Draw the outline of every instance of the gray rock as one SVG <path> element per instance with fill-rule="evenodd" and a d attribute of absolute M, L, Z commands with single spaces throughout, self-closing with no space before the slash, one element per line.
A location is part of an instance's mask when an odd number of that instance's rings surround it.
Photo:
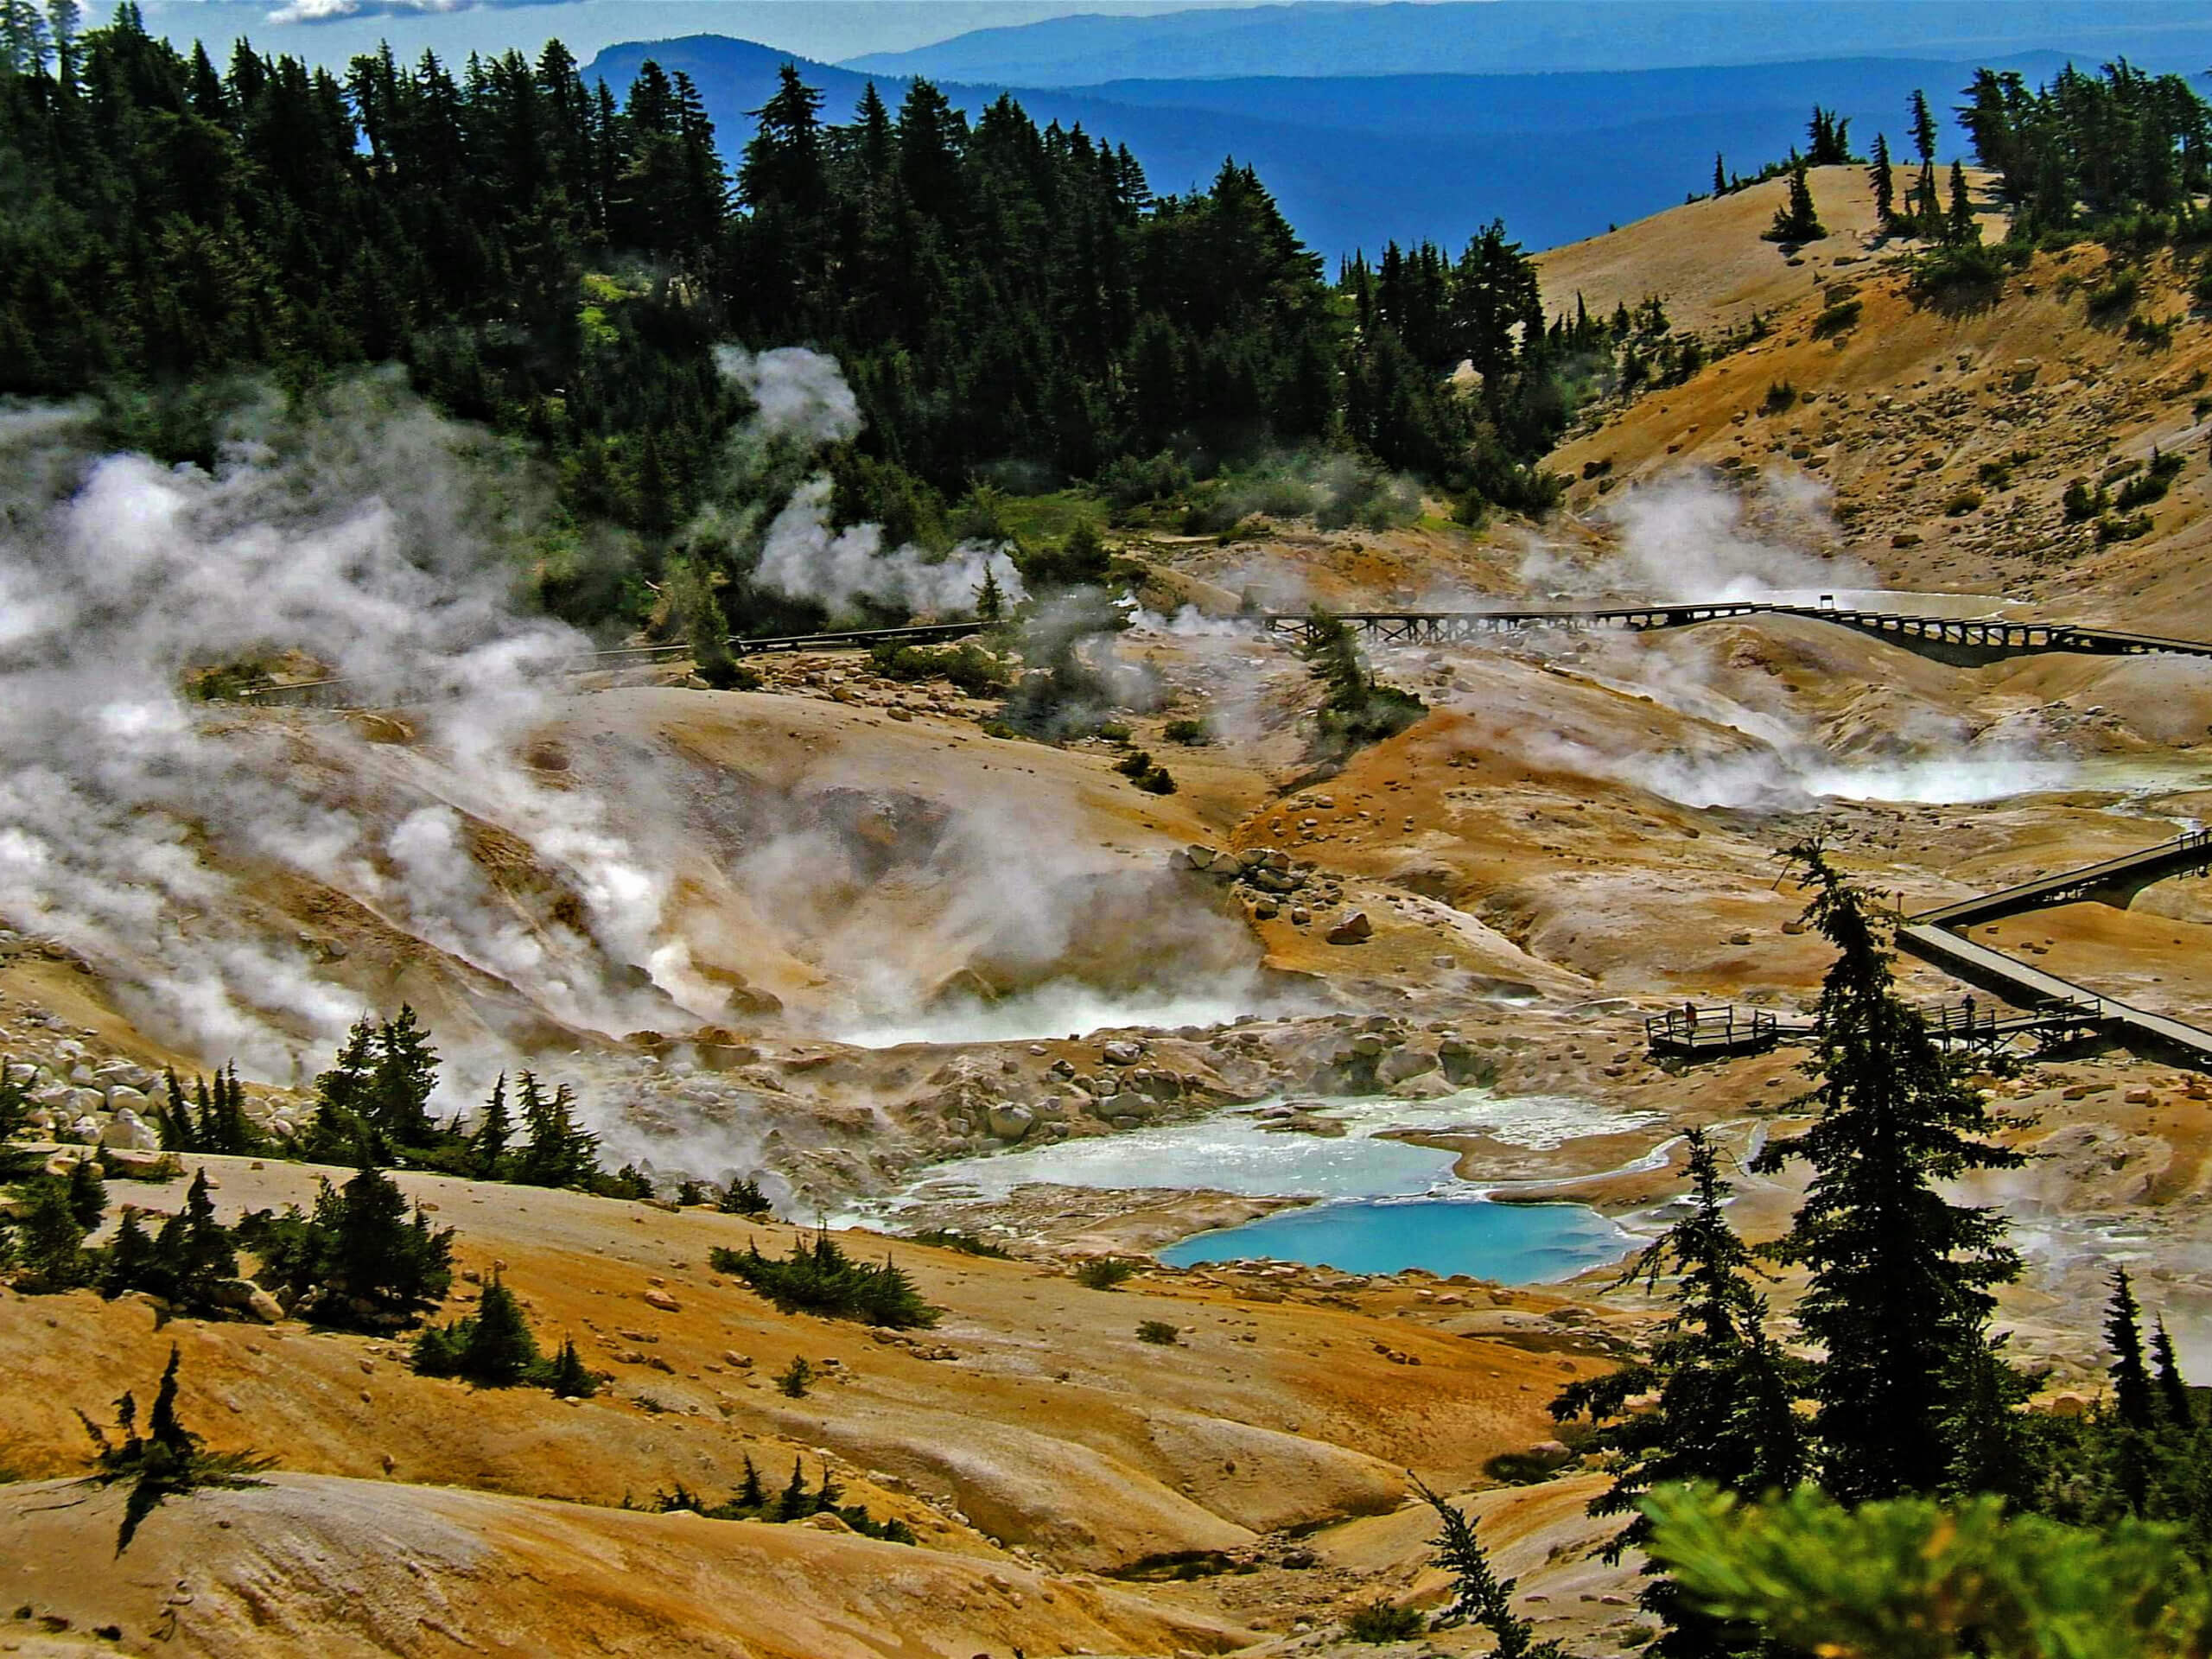
<path fill-rule="evenodd" d="M 1134 1066 L 1141 1062 L 1143 1052 L 1140 1045 L 1126 1041 L 1113 1041 L 1104 1045 L 1101 1052 L 1103 1060 L 1108 1064 L 1118 1066 Z"/>
<path fill-rule="evenodd" d="M 104 1147 L 125 1148 L 139 1151 L 159 1151 L 160 1138 L 156 1131 L 133 1110 L 124 1109 L 118 1111 L 99 1132 L 99 1143 Z"/>
<path fill-rule="evenodd" d="M 998 1104 L 988 1108 L 986 1122 L 992 1135 L 1004 1141 L 1017 1141 L 1027 1135 L 1036 1122 L 1035 1114 L 1027 1107 L 1018 1104 Z"/>

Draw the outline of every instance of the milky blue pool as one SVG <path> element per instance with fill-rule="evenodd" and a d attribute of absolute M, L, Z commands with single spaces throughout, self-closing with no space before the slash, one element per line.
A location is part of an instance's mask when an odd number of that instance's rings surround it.
<path fill-rule="evenodd" d="M 1348 1272 L 1386 1274 L 1417 1267 L 1446 1277 L 1457 1272 L 1510 1284 L 1566 1280 L 1587 1268 L 1618 1261 L 1637 1243 L 1632 1236 L 1587 1206 L 1570 1204 L 1513 1205 L 1461 1198 L 1339 1200 L 1281 1213 L 1186 1239 L 1156 1252 L 1165 1262 L 1179 1266 L 1243 1258 L 1266 1258 L 1329 1266 Z"/>

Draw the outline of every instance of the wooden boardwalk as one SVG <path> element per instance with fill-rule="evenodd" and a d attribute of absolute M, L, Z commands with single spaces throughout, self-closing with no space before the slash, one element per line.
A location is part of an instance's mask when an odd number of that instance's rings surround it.
<path fill-rule="evenodd" d="M 2196 1065 L 2212 1070 L 2212 1033 L 2182 1020 L 2113 999 L 1966 938 L 1957 930 L 2040 907 L 2089 900 L 2126 899 L 2152 882 L 2176 874 L 2212 869 L 2212 832 L 2196 831 L 2131 854 L 1912 915 L 1898 925 L 1898 947 L 2013 1002 L 2031 1005 L 2063 1001 L 2090 1010 L 2089 1020 L 2105 1030 L 2127 1030 Z"/>
<path fill-rule="evenodd" d="M 2212 643 L 2053 622 L 1954 618 L 1821 605 L 1747 601 L 1594 607 L 1524 607 L 1461 611 L 1353 612 L 1337 618 L 1379 644 L 1422 645 L 1467 643 L 1491 635 L 1543 628 L 1645 632 L 1685 627 L 1713 621 L 1760 616 L 1804 618 L 1851 629 L 1948 662 L 1974 665 L 2018 655 L 2055 652 L 2100 655 L 2175 654 L 2212 658 Z M 1279 613 L 1266 618 L 1269 628 L 1310 639 L 1312 618 Z"/>

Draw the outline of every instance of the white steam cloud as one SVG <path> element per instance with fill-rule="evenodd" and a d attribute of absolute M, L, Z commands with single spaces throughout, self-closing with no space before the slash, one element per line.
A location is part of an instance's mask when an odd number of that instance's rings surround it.
<path fill-rule="evenodd" d="M 496 491 L 464 481 L 463 435 L 378 382 L 363 382 L 311 418 L 269 418 L 232 437 L 212 474 L 126 454 L 92 457 L 66 416 L 17 412 L 0 423 L 0 919 L 77 951 L 108 976 L 133 1017 L 173 1042 L 282 1079 L 360 1012 L 366 999 L 334 981 L 268 895 L 302 880 L 512 986 L 544 1014 L 580 1027 L 620 1032 L 668 1003 L 637 985 L 658 934 L 664 886 L 586 791 L 543 786 L 514 755 L 550 708 L 543 683 L 586 642 L 558 623 L 519 616 L 510 605 L 512 524 Z M 192 670 L 292 652 L 391 695 L 424 698 L 415 745 L 370 744 L 344 720 L 252 715 L 188 699 L 181 688 Z M 486 881 L 478 843 L 499 836 L 523 842 L 574 904 L 540 911 Z"/>
<path fill-rule="evenodd" d="M 760 542 L 753 580 L 785 597 L 818 602 L 835 616 L 852 616 L 863 601 L 904 609 L 911 615 L 938 616 L 971 612 L 988 576 L 993 576 L 1009 605 L 1026 596 L 1021 577 L 1003 548 L 968 542 L 941 556 L 914 546 L 887 547 L 880 527 L 863 524 L 836 531 L 830 524 L 831 480 L 818 473 L 798 486 L 767 526 Z M 757 478 L 771 460 L 795 455 L 810 461 L 828 447 L 856 437 L 863 424 L 857 400 L 834 359 L 804 348 L 786 347 L 755 353 L 725 346 L 715 353 L 720 369 L 753 399 L 758 411 L 734 446 L 741 474 Z"/>
<path fill-rule="evenodd" d="M 1686 472 L 1626 493 L 1606 515 L 1618 537 L 1598 562 L 1579 561 L 1549 543 L 1534 543 L 1524 560 L 1522 575 L 1533 591 L 1577 596 L 1618 594 L 1662 600 L 1729 601 L 1762 598 L 1795 590 L 1873 587 L 1877 577 L 1866 566 L 1847 556 L 1805 546 L 1832 537 L 1825 487 L 1802 475 L 1785 473 L 1764 479 L 1755 497 L 1724 486 L 1706 474 Z"/>

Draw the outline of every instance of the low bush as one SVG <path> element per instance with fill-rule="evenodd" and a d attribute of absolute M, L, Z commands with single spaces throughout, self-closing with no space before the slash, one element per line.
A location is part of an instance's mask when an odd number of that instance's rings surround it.
<path fill-rule="evenodd" d="M 1799 397 L 1799 391 L 1790 381 L 1784 380 L 1770 383 L 1762 405 L 1762 412 L 1770 416 L 1783 413 L 1796 405 Z"/>
<path fill-rule="evenodd" d="M 2111 504 L 2109 495 L 2102 486 L 2093 488 L 2087 480 L 2077 478 L 2069 482 L 2062 499 L 2063 516 L 2068 523 L 2082 523 L 2094 518 L 2108 509 Z"/>
<path fill-rule="evenodd" d="M 1817 315 L 1812 326 L 1812 334 L 1815 338 L 1824 338 L 1843 333 L 1856 326 L 1863 313 L 1863 302 L 1853 296 L 1828 305 Z"/>
<path fill-rule="evenodd" d="M 871 648 L 870 659 L 874 671 L 887 677 L 909 683 L 937 678 L 946 680 L 969 697 L 984 698 L 999 695 L 1012 683 L 1013 671 L 1004 661 L 971 639 L 951 645 L 931 647 L 885 641 Z"/>
<path fill-rule="evenodd" d="M 1969 486 L 1955 492 L 1946 503 L 1944 511 L 1948 516 L 1961 517 L 1972 513 L 1982 506 L 1986 499 L 1983 492 L 1978 488 Z"/>
<path fill-rule="evenodd" d="M 1116 766 L 1115 770 L 1130 779 L 1139 789 L 1158 795 L 1168 795 L 1176 792 L 1177 785 L 1170 774 L 1155 762 L 1148 753 L 1141 750 L 1135 752 Z"/>
<path fill-rule="evenodd" d="M 1197 718 L 1178 718 L 1168 721 L 1164 729 L 1164 736 L 1167 741 L 1188 746 L 1200 745 L 1211 741 L 1211 734 L 1205 721 Z"/>
<path fill-rule="evenodd" d="M 923 1230 L 911 1236 L 915 1243 L 952 1250 L 973 1256 L 1007 1260 L 1012 1259 L 1010 1253 L 998 1245 L 967 1232 L 951 1229 L 938 1228 Z"/>
<path fill-rule="evenodd" d="M 1155 1319 L 1147 1319 L 1140 1323 L 1136 1328 L 1137 1339 L 1145 1343 L 1160 1345 L 1175 1345 L 1180 1342 L 1179 1328 L 1170 1323 Z"/>
<path fill-rule="evenodd" d="M 1423 1635 L 1428 1627 L 1426 1617 L 1418 1609 L 1380 1599 L 1355 1609 L 1344 1625 L 1345 1635 L 1351 1640 L 1377 1645 L 1410 1640 Z"/>
<path fill-rule="evenodd" d="M 1074 1276 L 1079 1283 L 1089 1288 L 1110 1292 L 1135 1275 L 1138 1270 L 1136 1264 L 1122 1258 L 1096 1257 L 1083 1262 L 1077 1268 Z"/>
<path fill-rule="evenodd" d="M 2114 505 L 2122 513 L 2164 499 L 2184 465 L 2183 456 L 2177 452 L 2162 452 L 2154 447 L 2147 465 L 2123 485 L 2114 499 Z"/>
<path fill-rule="evenodd" d="M 691 1513 L 710 1520 L 748 1520 L 774 1524 L 796 1522 L 817 1515 L 834 1515 L 861 1535 L 909 1545 L 918 1541 L 910 1527 L 895 1517 L 878 1522 L 864 1506 L 841 1503 L 842 1495 L 826 1465 L 823 1469 L 819 1490 L 809 1491 L 802 1461 L 796 1459 L 791 1480 L 773 1497 L 768 1494 L 749 1453 L 744 1459 L 744 1478 L 740 1489 L 721 1504 L 709 1504 L 701 1494 L 691 1492 L 678 1478 L 672 1490 L 657 1492 L 653 1507 L 658 1513 Z"/>
<path fill-rule="evenodd" d="M 2109 270 L 2103 281 L 2085 290 L 2085 302 L 2089 317 L 2094 321 L 2106 324 L 2118 323 L 2132 315 L 2141 296 L 2141 277 L 2133 266 L 2119 266 Z"/>
<path fill-rule="evenodd" d="M 925 1301 L 907 1275 L 887 1257 L 880 1264 L 858 1261 L 849 1255 L 825 1230 L 810 1240 L 795 1240 L 790 1257 L 779 1260 L 764 1256 L 754 1244 L 741 1251 L 715 1247 L 709 1255 L 714 1269 L 740 1278 L 784 1313 L 803 1312 L 821 1317 L 848 1319 L 889 1328 L 925 1328 L 936 1325 L 942 1311 Z"/>

